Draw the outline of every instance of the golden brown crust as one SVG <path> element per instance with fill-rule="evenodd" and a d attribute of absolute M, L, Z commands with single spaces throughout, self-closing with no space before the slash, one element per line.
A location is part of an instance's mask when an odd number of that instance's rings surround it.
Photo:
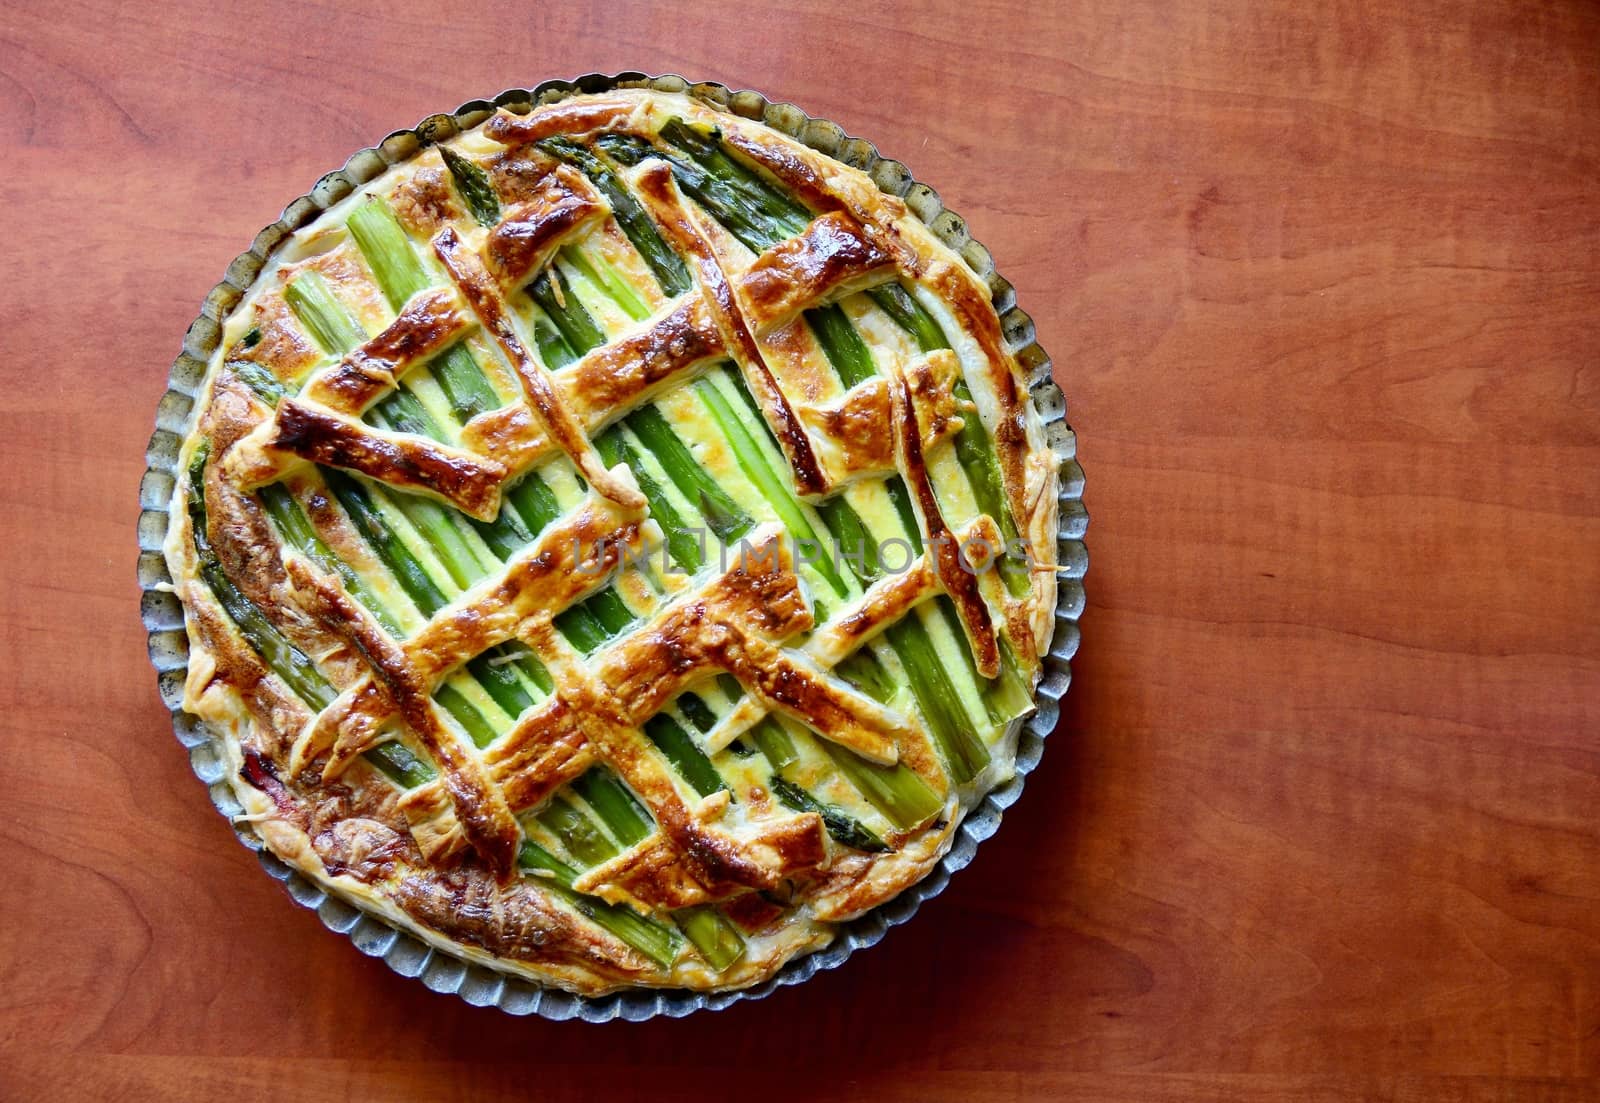
<path fill-rule="evenodd" d="M 987 605 L 978 589 L 977 574 L 946 524 L 924 460 L 922 419 L 918 415 L 916 392 L 905 378 L 890 380 L 889 388 L 896 415 L 894 433 L 904 475 L 928 546 L 932 549 L 932 561 L 940 583 L 955 605 L 980 675 L 992 679 L 999 674 L 998 642 Z"/>
<path fill-rule="evenodd" d="M 786 240 L 761 255 L 748 267 L 738 288 L 751 316 L 764 331 L 829 298 L 840 296 L 891 271 L 893 262 L 869 240 L 858 223 L 842 212 L 832 212 L 813 221 L 800 236 Z"/>
<path fill-rule="evenodd" d="M 703 297 L 721 334 L 725 346 L 742 369 L 788 459 L 802 494 L 818 494 L 826 484 L 809 440 L 787 398 L 767 364 L 736 299 L 724 266 L 685 204 L 667 164 L 658 160 L 647 163 L 635 176 L 635 182 L 662 232 L 679 253 L 693 259 Z"/>
<path fill-rule="evenodd" d="M 476 519 L 491 520 L 498 513 L 500 489 L 505 470 L 502 464 L 435 442 L 427 442 L 418 437 L 379 430 L 292 398 L 281 401 L 266 450 L 290 454 L 311 462 L 356 471 L 388 484 L 433 493 Z M 241 482 L 259 486 L 281 471 L 256 471 L 240 472 Z"/>
<path fill-rule="evenodd" d="M 923 284 L 950 307 L 960 331 L 970 336 L 979 348 L 998 412 L 989 428 L 995 444 L 1009 506 L 1018 519 L 1037 515 L 1042 503 L 1029 499 L 1028 457 L 1041 449 L 1037 430 L 1029 427 L 1030 406 L 1011 355 L 1004 348 L 999 321 L 986 290 L 963 264 L 953 263 L 925 241 L 915 241 L 905 231 L 906 216 L 903 203 L 880 193 L 863 179 L 846 188 L 837 186 L 842 176 L 821 155 L 790 143 L 769 141 L 742 128 L 729 128 L 727 143 L 792 190 L 814 209 L 827 213 L 845 211 L 861 222 L 874 244 L 891 258 L 901 274 Z"/>
<path fill-rule="evenodd" d="M 830 671 L 923 601 L 948 594 L 981 675 L 998 673 L 1000 630 L 1031 672 L 1053 597 L 1054 470 L 984 287 L 961 262 L 864 176 L 763 127 L 680 97 L 625 91 L 493 117 L 466 143 L 499 197 L 501 219 L 478 227 L 438 155 L 428 152 L 356 193 L 386 195 L 436 283 L 392 311 L 335 211 L 306 229 L 241 306 L 184 456 L 206 441 L 204 538 L 227 578 L 331 688 L 312 708 L 264 662 L 202 576 L 180 484 L 167 549 L 192 636 L 186 704 L 225 730 L 239 795 L 271 850 L 332 890 L 467 958 L 586 993 L 628 985 L 738 986 L 755 983 L 832 936 L 833 925 L 889 899 L 933 868 L 966 808 L 1010 769 L 1003 734 L 992 767 L 965 787 L 951 784 L 927 727 L 903 697 L 881 704 Z M 592 439 L 612 421 L 731 356 L 789 463 L 795 492 L 817 500 L 874 475 L 903 477 L 927 548 L 903 573 L 884 575 L 820 626 L 784 529 L 767 523 L 746 534 L 747 555 L 687 579 L 647 580 L 627 562 L 660 535 L 635 478 L 602 462 Z M 944 810 L 908 830 L 873 821 L 890 851 L 870 854 L 831 842 L 821 815 L 788 809 L 758 782 L 693 793 L 643 728 L 678 696 L 728 674 L 744 693 L 699 741 L 715 755 L 772 713 L 816 739 L 795 776 L 814 779 L 830 751 L 915 773 Z M 755 256 L 681 192 L 666 162 L 649 158 L 623 176 L 667 245 L 686 262 L 696 287 L 674 301 L 661 292 L 587 176 L 532 143 L 611 132 L 653 140 L 671 116 L 714 127 L 740 161 L 780 183 L 817 214 L 801 232 Z M 461 579 L 429 617 L 329 493 L 314 464 L 356 471 L 399 494 L 416 491 L 491 523 L 515 480 L 552 456 L 565 456 L 586 488 L 561 517 L 481 582 Z M 520 290 L 566 248 L 586 243 L 646 304 L 570 364 L 553 370 L 534 345 Z M 872 350 L 880 376 L 845 392 L 812 335 L 804 312 L 899 278 L 936 314 L 954 349 L 920 357 L 886 345 Z M 602 766 L 642 803 L 652 823 L 642 840 L 578 869 L 566 886 L 517 871 L 548 800 Z M 950 507 L 936 487 L 953 435 L 973 417 L 993 436 L 1010 513 L 1042 558 L 1031 597 L 1018 599 L 962 568 L 960 541 L 1000 542 L 996 520 Z M 369 425 L 363 414 L 427 361 L 465 339 L 507 402 L 435 440 Z M 668 924 L 677 908 L 716 907 L 748 940 L 742 959 L 718 973 L 691 953 L 663 966 L 573 908 L 570 893 L 585 893 Z M 509 641 L 533 655 L 555 687 L 478 743 L 444 711 L 442 689 L 468 664 Z M 302 271 L 318 271 L 369 338 L 348 355 L 327 358 L 290 311 L 282 289 Z M 585 657 L 557 630 L 556 618 L 615 580 L 640 622 Z M 305 555 L 283 543 L 256 490 L 281 480 L 325 551 Z M 438 774 L 399 791 L 363 756 L 397 736 Z M 399 631 L 384 627 L 325 560 L 330 555 L 407 612 Z M 259 367 L 287 386 L 275 404 L 243 383 Z M 406 382 L 418 400 L 442 408 L 439 394 Z M 959 403 L 953 386 L 965 375 L 976 402 Z"/>
<path fill-rule="evenodd" d="M 835 404 L 804 406 L 800 411 L 813 436 L 824 445 L 824 455 L 835 484 L 868 475 L 896 471 L 899 459 L 893 431 L 884 431 L 895 424 L 895 407 L 891 399 L 889 379 L 875 378 L 859 384 Z M 954 355 L 940 351 L 915 361 L 905 369 L 906 382 L 916 397 L 917 418 L 920 431 L 920 450 L 926 453 L 963 426 L 952 384 L 959 369 Z"/>
<path fill-rule="evenodd" d="M 432 700 L 432 681 L 410 661 L 401 646 L 392 641 L 331 577 L 311 571 L 303 558 L 293 557 L 286 562 L 302 605 L 329 631 L 342 634 L 368 664 L 376 682 L 437 766 L 469 843 L 503 883 L 512 876 L 520 834 L 500 787 L 492 785 L 482 762 L 465 739 L 441 719 Z"/>
<path fill-rule="evenodd" d="M 596 498 L 591 505 L 563 520 L 513 563 L 503 580 L 474 601 L 447 608 L 394 653 L 372 658 L 375 681 L 358 682 L 318 717 L 296 746 L 295 762 L 303 762 L 331 749 L 330 771 L 371 747 L 400 703 L 393 692 L 384 692 L 389 675 L 378 665 L 380 660 L 418 686 L 419 699 L 431 697 L 441 679 L 460 663 L 521 632 L 534 637 L 555 611 L 565 608 L 605 579 L 624 550 L 637 546 L 638 530 L 612 503 Z M 473 836 L 453 826 L 447 780 L 420 787 L 401 802 L 414 824 L 426 824 L 427 841 L 418 836 L 430 858 L 452 858 Z M 510 808 L 526 807 L 503 764 L 516 743 L 515 731 L 482 755 L 481 762 L 493 787 Z M 440 763 L 447 776 L 453 765 Z M 475 772 L 480 760 L 474 756 L 471 766 Z M 476 772 L 465 783 L 476 783 Z"/>
<path fill-rule="evenodd" d="M 456 200 L 446 169 L 430 164 L 424 164 L 392 192 L 392 203 L 398 218 L 410 232 L 420 237 L 430 237 L 440 229 L 463 217 L 461 206 Z"/>
<path fill-rule="evenodd" d="M 606 208 L 581 176 L 565 166 L 559 166 L 546 173 L 535 186 L 525 189 L 526 199 L 511 209 L 503 220 L 490 232 L 486 250 L 488 265 L 504 286 L 516 286 L 545 264 L 561 240 L 607 213 Z"/>
<path fill-rule="evenodd" d="M 624 96 L 599 96 L 580 98 L 544 108 L 526 115 L 498 113 L 485 123 L 484 132 L 487 137 L 504 145 L 515 147 L 553 136 L 575 134 L 610 128 L 620 124 L 632 114 L 636 106 L 636 99 Z"/>
<path fill-rule="evenodd" d="M 383 394 L 393 389 L 406 369 L 443 350 L 464 332 L 469 322 L 448 290 L 440 288 L 419 295 L 406 305 L 394 322 L 331 368 L 314 376 L 304 391 L 307 399 L 341 412 L 358 415 Z"/>
<path fill-rule="evenodd" d="M 880 726 L 896 732 L 905 723 L 864 697 L 840 687 L 795 655 L 779 655 L 766 639 L 784 639 L 811 625 L 811 613 L 800 593 L 794 567 L 773 530 L 754 539 L 751 556 L 664 609 L 652 622 L 590 659 L 591 672 L 568 671 L 562 689 L 487 750 L 483 762 L 513 808 L 529 807 L 548 794 L 552 776 L 568 781 L 594 760 L 584 749 L 591 747 L 649 804 L 683 865 L 672 884 L 698 884 L 700 903 L 740 889 L 774 887 L 773 871 L 744 857 L 746 848 L 776 845 L 762 832 L 741 841 L 702 826 L 637 730 L 684 686 L 714 669 L 729 671 L 753 692 L 842 743 L 862 742 L 885 758 L 890 754 L 873 740 Z M 559 608 L 547 587 L 513 596 L 491 593 L 482 600 L 485 608 L 514 610 L 495 624 L 489 614 L 460 610 L 457 615 L 475 627 L 468 653 L 514 630 L 553 666 L 563 657 L 540 628 L 548 624 L 550 608 Z M 415 791 L 407 800 L 436 848 L 464 841 L 452 826 L 450 806 L 431 785 Z M 556 561 L 563 548 L 581 546 L 582 535 L 563 531 L 542 539 L 517 575 L 535 567 L 554 585 L 581 575 Z M 417 652 L 449 656 L 453 651 L 427 632 L 411 645 Z M 820 823 L 811 820 L 815 845 L 799 852 L 823 860 Z M 635 896 L 650 907 L 686 906 L 678 903 Z M 664 863 L 658 845 L 652 866 Z"/>
<path fill-rule="evenodd" d="M 321 358 L 320 352 L 293 321 L 287 303 L 279 296 L 267 296 L 258 303 L 251 332 L 253 343 L 237 342 L 228 354 L 228 363 L 253 363 L 266 369 L 282 382 L 299 382 Z"/>
<path fill-rule="evenodd" d="M 516 372 L 528 410 L 535 413 L 547 437 L 552 440 L 572 459 L 580 472 L 600 493 L 633 512 L 642 510 L 646 501 L 630 478 L 616 476 L 607 470 L 594 446 L 561 397 L 543 368 L 534 361 L 510 322 L 502 302 L 476 258 L 461 243 L 454 230 L 447 228 L 434 237 L 433 248 L 447 271 Z"/>

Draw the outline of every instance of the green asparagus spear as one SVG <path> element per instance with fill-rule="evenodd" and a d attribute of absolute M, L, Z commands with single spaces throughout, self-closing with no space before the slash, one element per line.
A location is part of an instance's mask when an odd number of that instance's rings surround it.
<path fill-rule="evenodd" d="M 575 859 L 591 866 L 610 859 L 618 853 L 616 846 L 598 832 L 592 821 L 559 797 L 551 800 L 537 818 L 544 827 L 559 837 Z M 727 920 L 709 907 L 683 910 L 674 916 L 675 922 L 712 968 L 718 971 L 724 970 L 743 953 L 744 940 Z M 538 867 L 562 875 L 569 871 L 573 876 L 564 880 L 569 889 L 578 872 L 567 867 L 564 871 L 555 869 L 556 860 L 546 852 L 533 858 Z M 640 825 L 630 818 L 627 824 L 607 820 L 607 825 L 615 833 Z M 646 820 L 637 839 L 641 841 L 650 828 Z"/>
<path fill-rule="evenodd" d="M 496 555 L 503 560 L 508 560 L 533 542 L 534 536 L 515 510 L 502 508 L 493 522 L 486 522 L 470 518 L 466 519 L 472 528 Z"/>
<path fill-rule="evenodd" d="M 554 623 L 575 647 L 585 654 L 593 653 L 611 639 L 627 630 L 637 620 L 611 589 L 598 592 L 582 603 L 565 610 L 555 618 Z"/>
<path fill-rule="evenodd" d="M 853 652 L 835 666 L 833 672 L 873 699 L 886 703 L 894 697 L 897 689 L 889 675 L 870 648 L 862 648 Z"/>
<path fill-rule="evenodd" d="M 675 701 L 680 712 L 703 734 L 712 730 L 716 723 L 716 717 L 700 696 L 692 692 L 687 692 L 680 695 Z M 757 753 L 756 748 L 750 746 L 741 739 L 735 738 L 726 748 L 740 758 L 747 758 Z M 744 693 L 736 680 L 729 678 L 733 686 L 730 696 L 736 698 Z"/>
<path fill-rule="evenodd" d="M 654 829 L 654 824 L 648 813 L 628 789 L 605 768 L 595 767 L 570 784 L 572 790 L 586 802 L 616 839 L 625 847 L 630 847 L 646 839 Z"/>
<path fill-rule="evenodd" d="M 555 495 L 546 482 L 536 473 L 530 472 L 512 487 L 506 496 L 530 532 L 536 536 L 560 515 L 560 508 Z"/>
<path fill-rule="evenodd" d="M 528 287 L 528 294 L 546 315 L 574 354 L 580 356 L 603 343 L 605 334 L 569 287 L 564 287 L 557 268 L 552 267 L 544 270 Z"/>
<path fill-rule="evenodd" d="M 753 521 L 701 465 L 655 406 L 643 406 L 629 415 L 625 423 L 656 459 L 685 498 L 699 507 L 709 528 L 725 543 L 735 540 L 753 527 Z"/>
<path fill-rule="evenodd" d="M 343 356 L 367 339 L 356 320 L 338 301 L 320 273 L 310 269 L 299 274 L 285 288 L 285 299 L 296 317 L 323 349 L 334 355 Z M 389 392 L 377 402 L 367 416 L 379 427 L 440 439 L 443 434 L 434 420 L 413 394 L 403 390 Z"/>
<path fill-rule="evenodd" d="M 571 164 L 587 175 L 606 199 L 620 228 L 651 269 L 666 294 L 675 297 L 688 291 L 691 285 L 687 271 L 681 258 L 665 244 L 653 222 L 618 175 L 613 165 L 597 156 L 594 151 L 567 138 L 552 138 L 537 143 L 542 150 Z"/>
<path fill-rule="evenodd" d="M 547 801 L 536 817 L 540 824 L 560 839 L 573 858 L 587 866 L 598 865 L 616 856 L 619 851 L 617 845 L 604 835 L 593 821 L 560 795 L 556 795 Z"/>
<path fill-rule="evenodd" d="M 425 616 L 431 617 L 447 604 L 448 600 L 421 564 L 394 532 L 373 502 L 367 487 L 353 477 L 335 469 L 325 469 L 323 475 L 329 489 L 361 535 L 395 576 L 396 580 Z"/>
<path fill-rule="evenodd" d="M 390 741 L 365 752 L 364 757 L 399 787 L 410 789 L 424 784 L 436 777 L 436 771 L 399 741 Z"/>
<path fill-rule="evenodd" d="M 368 488 L 355 478 L 329 468 L 323 474 L 328 487 L 360 533 L 425 616 L 433 616 L 449 601 L 374 504 Z M 515 717 L 526 707 L 519 699 L 526 696 L 525 688 L 518 697 L 505 682 L 515 674 L 497 671 L 490 663 L 507 652 L 500 648 L 477 657 L 468 665 L 487 693 Z M 434 696 L 480 747 L 497 737 L 478 711 L 453 688 L 445 686 Z M 518 664 L 528 678 L 548 693 L 549 678 L 531 656 Z"/>
<path fill-rule="evenodd" d="M 238 360 L 229 362 L 230 369 L 268 406 L 275 407 L 288 391 L 285 385 L 272 373 L 253 361 Z"/>
<path fill-rule="evenodd" d="M 1016 656 L 1008 641 L 1002 637 L 1000 644 L 1001 671 L 994 684 L 985 693 L 985 701 L 992 721 L 999 726 L 1031 711 L 1034 706 L 1030 683 L 1019 667 Z"/>
<path fill-rule="evenodd" d="M 762 493 L 794 539 L 818 543 L 817 535 L 789 484 L 787 477 L 778 472 L 775 461 L 762 446 L 718 387 L 708 376 L 692 385 L 727 440 L 741 469 Z M 851 591 L 839 574 L 831 556 L 822 554 L 813 565 L 839 597 L 847 597 Z M 727 374 L 738 389 L 741 385 L 733 375 Z"/>
<path fill-rule="evenodd" d="M 679 118 L 668 119 L 659 131 L 662 139 L 685 150 L 711 174 L 725 181 L 738 191 L 745 201 L 777 221 L 791 234 L 800 232 L 811 221 L 812 213 L 774 182 L 734 158 L 723 143 L 720 129 L 702 124 L 690 124 Z"/>
<path fill-rule="evenodd" d="M 676 699 L 676 705 L 680 712 L 702 733 L 709 732 L 716 723 L 715 716 L 698 695 L 691 692 L 685 692 Z"/>
<path fill-rule="evenodd" d="M 297 319 L 325 351 L 341 357 L 368 339 L 352 315 L 337 301 L 322 275 L 313 269 L 300 272 L 285 288 L 284 297 Z"/>
<path fill-rule="evenodd" d="M 867 293 L 898 325 L 914 337 L 923 352 L 951 348 L 938 324 L 899 283 L 888 283 L 870 289 Z"/>
<path fill-rule="evenodd" d="M 541 359 L 547 369 L 554 371 L 575 362 L 579 356 L 543 311 L 534 306 L 531 312 L 531 319 L 534 331 L 535 342 L 539 350 Z"/>
<path fill-rule="evenodd" d="M 526 872 L 536 876 L 545 891 L 562 899 L 581 914 L 662 966 L 671 966 L 681 948 L 682 938 L 678 933 L 661 923 L 640 916 L 629 908 L 605 903 L 595 898 L 578 893 L 572 886 L 580 872 L 561 861 L 533 841 L 525 840 L 519 855 L 519 865 Z"/>
<path fill-rule="evenodd" d="M 906 670 L 914 692 L 957 781 L 971 780 L 988 760 L 987 750 L 970 728 L 967 712 L 944 670 L 921 623 L 913 617 L 905 617 L 885 632 Z M 797 538 L 815 540 L 815 532 L 800 510 L 798 501 L 772 468 L 771 461 L 748 433 L 725 398 L 706 380 L 697 385 L 747 474 L 763 488 Z M 794 745 L 782 728 L 768 718 L 751 733 L 752 739 L 778 770 L 796 760 Z M 848 504 L 838 496 L 827 503 L 835 517 L 843 509 L 854 523 L 852 532 L 831 531 L 835 541 L 846 547 L 862 547 L 870 556 L 873 546 Z M 849 592 L 835 571 L 830 580 L 841 597 Z M 818 564 L 832 568 L 833 556 L 824 554 Z M 908 770 L 905 776 L 922 785 Z M 871 575 L 863 573 L 862 582 L 870 581 Z M 876 574 L 875 557 L 871 573 Z M 914 806 L 916 798 L 906 798 Z"/>
<path fill-rule="evenodd" d="M 594 594 L 585 603 L 610 636 L 620 635 L 631 627 L 637 619 L 622 601 L 614 589 L 605 589 Z"/>
<path fill-rule="evenodd" d="M 201 572 L 247 637 L 274 669 L 296 693 L 319 708 L 326 707 L 333 700 L 334 690 L 308 658 L 279 634 L 262 613 L 239 592 L 226 577 L 202 534 L 205 521 L 203 496 L 197 496 L 191 488 L 191 514 L 198 508 L 197 549 L 201 559 Z M 496 735 L 474 706 L 453 687 L 445 684 L 434 697 L 462 726 L 478 747 L 487 746 Z M 200 468 L 191 471 L 197 487 Z"/>
<path fill-rule="evenodd" d="M 412 296 L 430 286 L 431 282 L 403 229 L 387 203 L 375 196 L 355 208 L 347 222 L 348 228 L 392 309 L 398 312 Z M 458 342 L 432 360 L 433 374 L 455 413 L 463 422 L 500 404 L 482 371 L 465 345 Z"/>
<path fill-rule="evenodd" d="M 789 733 L 771 717 L 767 715 L 748 732 L 750 737 L 775 772 L 784 769 L 798 761 L 798 751 Z"/>
<path fill-rule="evenodd" d="M 1031 696 L 1023 681 L 1015 656 L 1008 642 L 1002 637 L 1000 642 L 1001 656 L 1000 674 L 994 679 L 985 679 L 978 672 L 970 648 L 966 642 L 963 628 L 953 604 L 948 597 L 941 595 L 936 602 L 939 613 L 956 640 L 960 642 L 960 649 L 970 678 L 979 688 L 989 720 L 998 727 L 1027 712 L 1032 706 Z"/>
<path fill-rule="evenodd" d="M 659 713 L 645 723 L 644 730 L 647 736 L 698 794 L 705 796 L 728 787 L 709 759 L 690 735 L 667 713 Z"/>
<path fill-rule="evenodd" d="M 717 972 L 724 971 L 742 956 L 745 950 L 745 943 L 737 928 L 718 911 L 710 907 L 684 909 L 675 916 L 678 926 L 710 966 Z"/>
<path fill-rule="evenodd" d="M 519 855 L 519 867 L 537 878 L 543 890 L 562 900 L 588 919 L 664 967 L 670 965 L 677 956 L 682 941 L 677 933 L 660 922 L 642 917 L 627 907 L 606 903 L 572 888 L 580 873 L 532 840 L 524 840 Z M 436 777 L 436 771 L 399 742 L 388 742 L 366 753 L 366 759 L 397 784 L 408 789 L 424 784 Z M 601 836 L 582 814 L 563 800 L 560 805 L 575 817 L 575 836 L 554 831 L 569 851 L 587 850 L 594 855 L 615 855 L 617 849 Z M 711 957 L 726 958 L 726 952 L 713 945 L 711 953 L 699 945 L 711 932 L 700 919 L 689 920 L 698 926 L 699 937 L 690 938 L 715 969 L 726 968 Z M 569 824 L 565 816 L 558 814 L 553 821 L 564 828 Z"/>
<path fill-rule="evenodd" d="M 632 471 L 647 501 L 650 513 L 667 537 L 667 549 L 674 563 L 689 573 L 697 571 L 704 562 L 700 537 L 686 525 L 677 509 L 655 478 L 643 468 L 638 455 L 623 435 L 619 426 L 614 426 L 596 439 L 596 447 L 607 466 L 623 464 Z"/>
<path fill-rule="evenodd" d="M 377 485 L 370 489 L 376 497 L 396 508 L 431 547 L 457 587 L 466 590 L 486 573 L 487 565 L 481 561 L 467 541 L 467 534 L 471 531 L 462 515 L 420 495 L 392 491 Z"/>
<path fill-rule="evenodd" d="M 641 321 L 651 314 L 650 308 L 634 289 L 603 257 L 592 260 L 581 250 L 570 246 L 561 251 L 562 259 L 576 269 L 598 289 L 602 291 L 634 321 Z"/>
<path fill-rule="evenodd" d="M 466 663 L 465 668 L 479 683 L 485 691 L 508 715 L 515 718 L 535 703 L 524 682 L 524 677 L 543 693 L 551 693 L 553 684 L 546 670 L 524 645 L 506 645 L 487 651 Z"/>
<path fill-rule="evenodd" d="M 913 546 L 915 554 L 921 555 L 924 550 L 921 528 L 910 501 L 909 492 L 902 477 L 897 474 L 886 479 L 884 485 L 899 518 L 907 538 Z"/>
<path fill-rule="evenodd" d="M 828 834 L 841 844 L 866 852 L 884 852 L 890 849 L 880 837 L 836 806 L 819 801 L 806 791 L 775 772 L 767 785 L 781 803 L 797 811 L 820 814 Z"/>
<path fill-rule="evenodd" d="M 437 422 L 414 394 L 407 390 L 401 389 L 387 393 L 368 411 L 367 418 L 377 427 L 439 440 L 444 439 L 444 434 Z"/>
<path fill-rule="evenodd" d="M 822 746 L 842 775 L 881 813 L 899 829 L 908 830 L 918 827 L 940 811 L 944 804 L 919 776 L 902 763 L 886 766 L 868 762 L 848 750 L 823 740 Z"/>
<path fill-rule="evenodd" d="M 840 306 L 833 305 L 809 310 L 805 315 L 807 322 L 844 386 L 850 388 L 878 374 L 870 352 Z"/>
<path fill-rule="evenodd" d="M 481 749 L 493 742 L 497 734 L 474 705 L 457 689 L 446 682 L 435 691 L 434 698 L 462 727 L 476 746 Z"/>
<path fill-rule="evenodd" d="M 679 186 L 741 242 L 757 254 L 790 235 L 782 222 L 762 211 L 747 205 L 741 193 L 726 180 L 718 177 L 694 160 L 631 136 L 607 134 L 599 137 L 595 143 L 609 156 L 623 164 L 635 165 L 649 158 L 660 158 L 668 163 Z"/>
<path fill-rule="evenodd" d="M 440 152 L 468 209 L 479 223 L 486 227 L 494 227 L 500 221 L 500 207 L 497 195 L 488 176 L 479 165 L 448 147 L 439 146 Z"/>
<path fill-rule="evenodd" d="M 1001 474 L 991 439 L 977 416 L 963 418 L 964 425 L 954 438 L 957 460 L 967 477 L 980 511 L 995 518 L 1008 545 L 1018 537 L 1018 531 L 1004 494 Z M 937 322 L 900 283 L 888 283 L 870 290 L 868 294 L 894 321 L 914 337 L 924 352 L 951 347 Z M 1007 556 L 1000 563 L 1001 575 L 1013 596 L 1024 596 L 1032 589 L 1027 570 Z M 952 390 L 957 399 L 969 405 L 972 401 L 971 391 L 965 380 L 957 378 Z"/>
<path fill-rule="evenodd" d="M 349 591 L 391 635 L 399 635 L 399 627 L 392 614 L 377 598 L 361 577 L 346 562 L 334 555 L 311 525 L 300 505 L 280 482 L 260 487 L 258 494 L 267 511 L 284 537 L 321 568 L 338 574 Z"/>
<path fill-rule="evenodd" d="M 605 771 L 597 768 L 586 774 L 571 786 L 599 816 L 614 837 L 627 847 L 643 841 L 655 826 L 630 793 Z M 674 921 L 714 970 L 723 971 L 743 954 L 744 942 L 737 930 L 714 908 L 702 907 L 682 910 L 674 915 Z M 554 798 L 540 818 L 540 822 L 558 836 L 574 857 L 591 865 L 615 856 L 618 851 L 608 840 L 598 836 L 590 822 L 567 803 Z"/>
<path fill-rule="evenodd" d="M 953 777 L 960 783 L 972 779 L 988 761 L 988 751 L 972 730 L 968 712 L 943 666 L 921 621 L 913 611 L 888 627 L 884 634 L 906 671 L 908 681 Z M 879 573 L 875 544 L 844 497 L 836 496 L 818 508 L 835 542 L 844 549 L 862 549 L 861 561 L 846 556 L 862 585 L 869 584 Z"/>

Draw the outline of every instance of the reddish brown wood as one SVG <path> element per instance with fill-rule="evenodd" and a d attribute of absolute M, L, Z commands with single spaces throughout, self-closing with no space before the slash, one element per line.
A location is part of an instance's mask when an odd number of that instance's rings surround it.
<path fill-rule="evenodd" d="M 1585 0 L 1309 4 L 1299 1 L 877 4 L 501 6 L 20 2 L 0 22 L 0 195 L 4 209 L 0 445 L 6 468 L 0 642 L 0 773 L 7 880 L 0 899 L 0 1097 L 141 1099 L 290 1098 L 718 1098 L 729 1086 L 778 1098 L 1269 1100 L 1590 1099 L 1600 1067 L 1600 52 L 1600 10 Z M 364 958 L 286 899 L 230 838 L 172 740 L 143 652 L 133 568 L 135 488 L 164 373 L 201 298 L 258 227 L 345 155 L 436 109 L 548 76 L 630 67 L 758 87 L 871 137 L 936 185 L 994 252 L 1056 358 L 1089 475 L 1091 602 L 1064 725 L 1001 834 L 917 921 L 835 974 L 723 1014 L 602 1028 L 509 1019 L 433 995 Z"/>

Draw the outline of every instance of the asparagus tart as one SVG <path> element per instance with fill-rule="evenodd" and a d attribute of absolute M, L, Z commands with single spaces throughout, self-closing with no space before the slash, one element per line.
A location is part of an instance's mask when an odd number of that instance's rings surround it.
<path fill-rule="evenodd" d="M 466 960 L 582 994 L 633 986 L 733 989 L 758 982 L 930 872 L 973 803 L 1012 773 L 1018 721 L 1030 712 L 1055 601 L 1056 466 L 982 280 L 866 175 L 760 124 L 679 95 L 639 90 L 575 97 L 521 114 L 504 111 L 378 175 L 283 242 L 224 326 L 182 452 L 165 549 L 191 643 L 184 704 L 221 734 L 236 797 L 270 851 L 334 894 Z"/>

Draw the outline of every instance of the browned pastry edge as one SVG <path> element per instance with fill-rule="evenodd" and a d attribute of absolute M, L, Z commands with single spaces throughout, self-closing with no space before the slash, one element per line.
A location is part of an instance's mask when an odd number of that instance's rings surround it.
<path fill-rule="evenodd" d="M 312 463 L 349 469 L 396 486 L 436 495 L 479 520 L 492 520 L 498 512 L 505 469 L 499 462 L 407 434 L 386 432 L 292 398 L 280 401 L 267 448 L 292 454 Z M 259 471 L 251 471 L 245 481 L 249 485 L 262 485 L 283 472 L 275 470 L 264 479 Z"/>
<path fill-rule="evenodd" d="M 859 224 L 841 212 L 831 212 L 814 219 L 800 235 L 781 242 L 754 260 L 739 282 L 739 290 L 753 318 L 759 319 L 762 330 L 774 328 L 817 302 L 822 288 L 835 296 L 893 271 L 893 261 L 864 234 Z"/>

